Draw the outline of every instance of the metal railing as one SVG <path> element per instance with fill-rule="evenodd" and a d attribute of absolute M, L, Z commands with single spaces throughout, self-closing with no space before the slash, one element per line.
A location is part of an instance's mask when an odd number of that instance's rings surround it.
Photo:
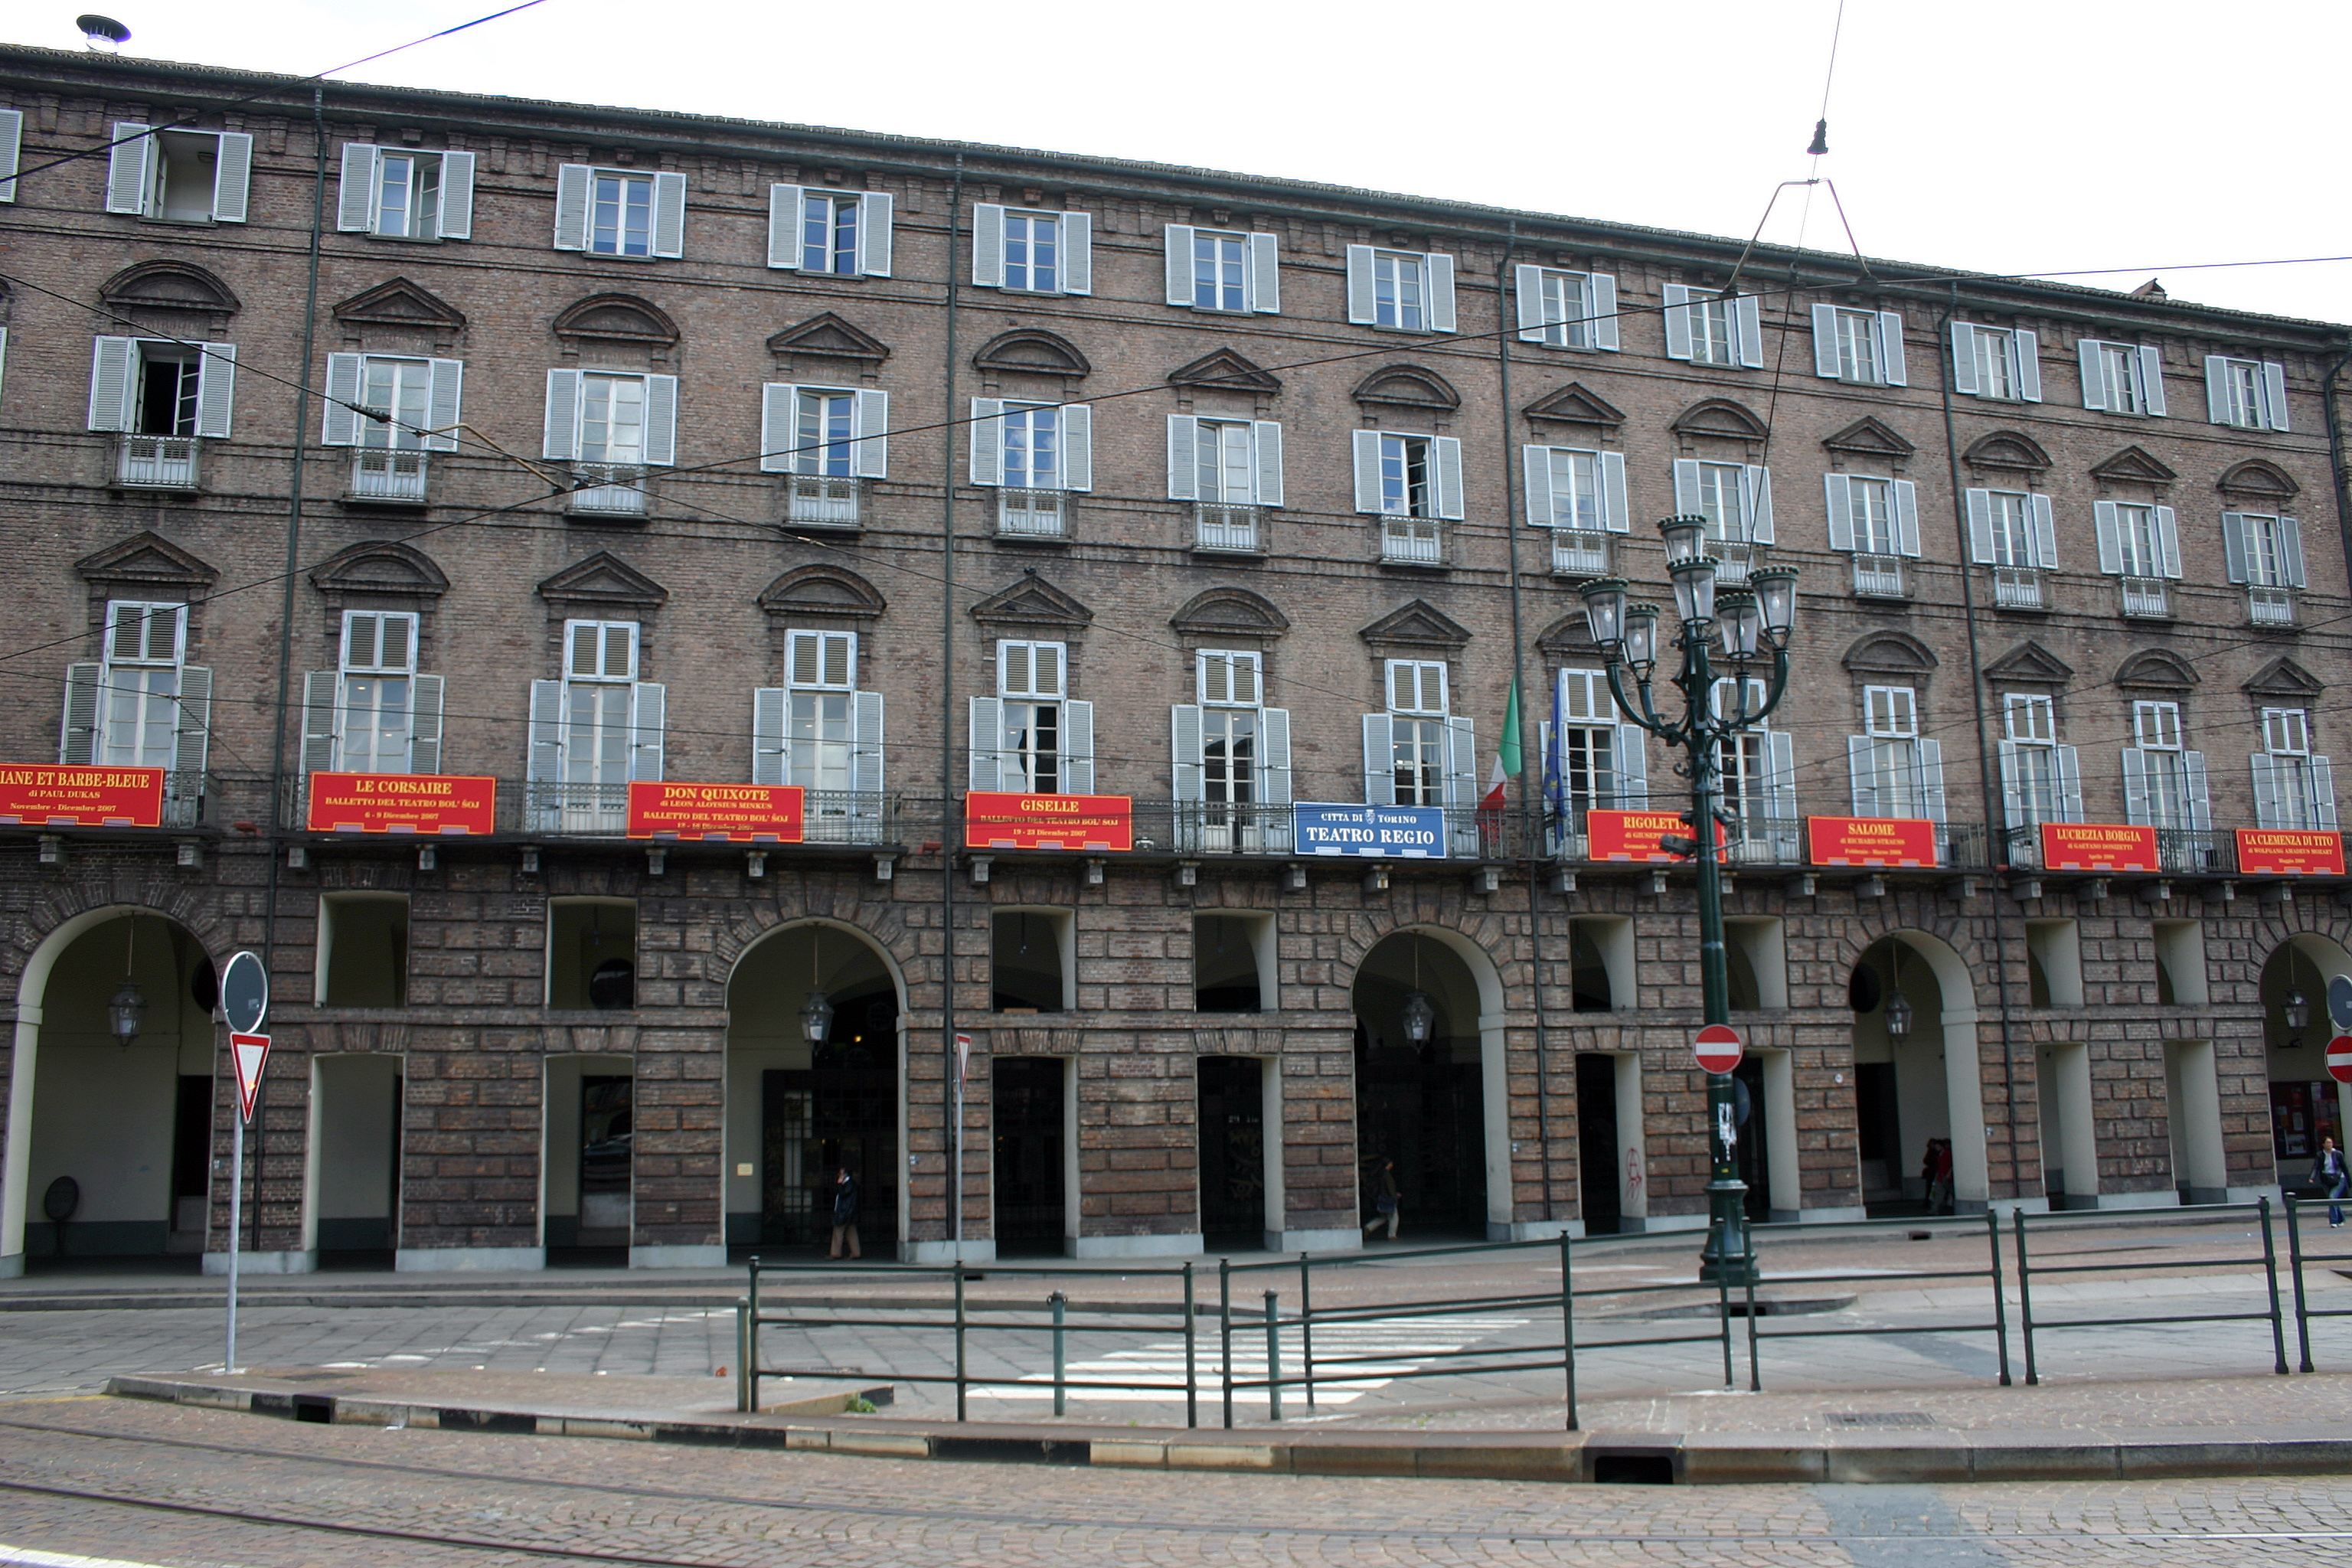
<path fill-rule="evenodd" d="M 591 463 L 573 464 L 572 471 L 578 479 L 593 482 L 571 493 L 569 510 L 575 514 L 642 516 L 647 510 L 648 498 L 642 485 L 646 470 L 635 466 Z"/>
<path fill-rule="evenodd" d="M 1606 532 L 1564 530 L 1553 530 L 1550 572 L 1559 576 L 1592 577 L 1611 575 L 1612 558 L 1612 535 Z"/>
<path fill-rule="evenodd" d="M 421 502 L 426 499 L 427 463 L 425 452 L 362 448 L 354 452 L 350 493 L 352 499 Z"/>
<path fill-rule="evenodd" d="M 1810 862 L 1804 814 L 1789 816 L 1739 816 L 1724 832 L 1723 860 L 1732 866 L 1802 868 Z M 1588 813 L 1594 809 L 1626 809 L 1677 813 L 1686 807 L 1662 795 L 1648 804 L 1622 806 L 1575 805 L 1564 816 L 1547 811 L 1541 828 L 1542 854 L 1558 861 L 1622 865 L 1626 862 L 1592 861 L 1588 831 Z M 1988 869 L 1990 835 L 1986 824 L 1945 821 L 1934 825 L 1938 868 L 1966 870 Z M 1822 815 L 1847 816 L 1847 803 L 1832 801 Z M 1688 865 L 1687 859 L 1654 862 L 1662 866 Z"/>
<path fill-rule="evenodd" d="M 1291 805 L 1247 803 L 1136 802 L 1136 842 L 1139 849 L 1166 849 L 1181 855 L 1222 856 L 1288 856 L 1294 848 L 1294 813 Z"/>
<path fill-rule="evenodd" d="M 1705 548 L 1718 558 L 1717 587 L 1743 587 L 1748 585 L 1752 573 L 1764 563 L 1757 545 L 1742 542 L 1710 541 Z"/>
<path fill-rule="evenodd" d="M 190 489 L 197 487 L 200 439 L 194 437 L 139 435 L 125 435 L 120 438 L 117 453 L 116 477 L 122 485 L 147 488 Z"/>
<path fill-rule="evenodd" d="M 1432 565 L 1443 563 L 1443 543 L 1439 522 L 1434 519 L 1403 516 L 1383 517 L 1381 539 L 1381 559 L 1389 562 Z"/>
<path fill-rule="evenodd" d="M 2169 619 L 2172 616 L 2168 582 L 2161 578 L 2124 576 L 2119 578 L 2122 616 L 2132 618 Z"/>
<path fill-rule="evenodd" d="M 1857 597 L 1902 599 L 1909 596 L 1903 557 L 1896 555 L 1856 552 L 1852 559 L 1853 592 Z"/>
<path fill-rule="evenodd" d="M 2235 869 L 2234 836 L 2227 831 L 2157 826 L 2158 869 L 2176 873 L 2225 873 Z M 2043 868 L 2039 823 L 2028 823 L 2004 827 L 2001 837 L 2005 866 L 2023 870 Z"/>
<path fill-rule="evenodd" d="M 861 522 L 861 482 L 854 478 L 793 475 L 786 481 L 785 521 L 794 526 L 855 528 Z"/>
<path fill-rule="evenodd" d="M 2047 578 L 2039 568 L 2014 566 L 1996 566 L 1991 569 L 1994 605 L 1998 608 L 2030 610 L 2048 610 L 2053 606 Z"/>
<path fill-rule="evenodd" d="M 2250 586 L 2248 590 L 2249 617 L 2252 625 L 2273 626 L 2291 626 L 2297 624 L 2298 615 L 2294 591 L 2284 587 Z"/>
<path fill-rule="evenodd" d="M 1195 506 L 1194 549 L 1239 553 L 1264 553 L 1265 547 L 1261 510 L 1254 506 L 1198 502 Z"/>
<path fill-rule="evenodd" d="M 1033 538 L 1066 538 L 1069 536 L 1069 509 L 1066 493 L 1061 490 L 1006 488 L 999 489 L 997 529 L 1001 536 Z"/>
<path fill-rule="evenodd" d="M 2033 1275 L 2073 1277 L 2132 1271 L 2145 1276 L 2152 1265 L 2145 1258 L 2133 1261 L 2032 1266 L 2028 1242 L 2029 1230 L 2091 1229 L 2146 1222 L 2147 1211 L 2124 1210 L 2103 1215 L 2094 1211 L 2069 1210 L 2060 1215 L 2028 1215 L 2021 1210 L 2013 1215 L 2018 1272 L 2020 1320 L 2027 1384 L 2039 1384 L 2035 1336 L 2061 1330 L 2127 1328 L 2150 1323 L 2207 1323 L 2267 1321 L 2272 1330 L 2274 1373 L 2288 1374 L 2271 1201 L 2266 1195 L 2252 1204 L 2182 1205 L 2201 1220 L 2233 1213 L 2258 1213 L 2261 1239 L 2260 1255 L 2197 1259 L 2197 1268 L 2258 1266 L 2263 1268 L 2268 1294 L 2268 1310 L 2061 1319 L 2035 1318 L 2031 1293 Z"/>

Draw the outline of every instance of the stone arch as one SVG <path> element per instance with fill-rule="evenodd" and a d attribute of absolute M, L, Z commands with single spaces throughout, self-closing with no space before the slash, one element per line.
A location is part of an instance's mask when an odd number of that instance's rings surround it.
<path fill-rule="evenodd" d="M 2263 459 L 2253 458 L 2241 462 L 2224 472 L 2217 482 L 2217 489 L 2226 496 L 2239 497 L 2247 501 L 2265 501 L 2283 504 L 2299 493 L 2299 485 L 2284 468 Z"/>
<path fill-rule="evenodd" d="M 1239 636 L 1265 639 L 1276 638 L 1288 629 L 1291 622 L 1271 600 L 1244 587 L 1219 584 L 1196 595 L 1171 616 L 1170 625 L 1178 631 L 1200 637 Z"/>
<path fill-rule="evenodd" d="M 2037 473 L 2047 470 L 2053 465 L 2046 449 L 2030 437 L 2017 431 L 2000 430 L 1988 434 L 1970 445 L 1962 455 L 1962 460 L 1973 468 Z"/>
<path fill-rule="evenodd" d="M 972 359 L 973 367 L 983 372 L 1040 374 L 1076 378 L 1091 374 L 1091 364 L 1074 342 L 1060 334 L 1042 329 L 1017 329 L 1002 333 L 977 351 Z"/>
<path fill-rule="evenodd" d="M 1447 413 L 1461 406 L 1460 394 L 1443 375 L 1420 365 L 1399 363 L 1378 368 L 1358 384 L 1351 395 L 1359 404 L 1410 407 Z"/>
<path fill-rule="evenodd" d="M 772 617 L 809 616 L 870 620 L 880 618 L 887 608 L 887 599 L 866 577 L 845 568 L 819 562 L 793 568 L 779 575 L 759 594 L 755 602 Z"/>
<path fill-rule="evenodd" d="M 2143 649 L 2127 657 L 2117 668 L 2112 681 L 2116 687 L 2158 689 L 2182 692 L 2199 684 L 2200 679 L 2193 667 L 2179 656 L 2164 648 Z"/>
<path fill-rule="evenodd" d="M 1937 1017 L 1944 1062 L 1942 1085 L 1953 1149 L 1956 1208 L 1962 1213 L 1981 1213 L 1990 1202 L 1979 1026 L 1979 1013 L 1974 973 L 1978 958 L 1972 951 L 1965 955 L 1949 935 L 1916 925 L 1897 924 L 1850 933 L 1844 940 L 1843 970 L 1850 977 L 1870 952 L 1883 942 L 1899 942 L 1908 956 L 1925 963 L 1934 979 L 1940 1005 Z M 1897 1156 L 1907 1161 L 1917 1152 L 1900 1147 Z M 2015 1127 L 2013 1093 L 2011 1127 Z"/>
<path fill-rule="evenodd" d="M 99 295 L 103 303 L 119 310 L 138 308 L 197 312 L 225 317 L 241 310 L 241 303 L 232 289 L 216 275 L 201 266 L 176 260 L 149 260 L 122 269 L 100 287 Z"/>
<path fill-rule="evenodd" d="M 1915 637 L 1895 630 L 1882 630 L 1867 634 L 1854 642 L 1842 658 L 1843 667 L 1855 675 L 1898 676 L 1923 681 L 1937 668 L 1939 662 L 1930 647 Z"/>
<path fill-rule="evenodd" d="M 1769 435 L 1768 426 L 1750 408 L 1732 399 L 1717 397 L 1700 400 L 1685 409 L 1671 422 L 1670 428 L 1681 435 L 1711 437 L 1742 440 L 1764 440 Z"/>
<path fill-rule="evenodd" d="M 678 342 L 681 333 L 676 322 L 657 306 L 637 296 L 614 291 L 588 296 L 562 310 L 553 320 L 551 331 L 560 338 L 626 342 L 666 346 Z"/>

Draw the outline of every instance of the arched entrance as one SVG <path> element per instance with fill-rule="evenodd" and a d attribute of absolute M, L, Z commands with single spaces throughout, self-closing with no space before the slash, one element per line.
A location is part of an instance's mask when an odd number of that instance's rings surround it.
<path fill-rule="evenodd" d="M 1487 954 L 1458 932 L 1437 927 L 1412 927 L 1391 934 L 1373 948 L 1360 966 L 1351 994 L 1356 1024 L 1357 1134 L 1361 1221 L 1376 1218 L 1377 1177 L 1382 1159 L 1395 1160 L 1403 1226 L 1423 1240 L 1436 1236 L 1507 1238 L 1512 1218 L 1501 983 Z"/>
<path fill-rule="evenodd" d="M 905 1138 L 902 979 L 886 952 L 855 927 L 828 921 L 804 921 L 779 927 L 745 951 L 730 976 L 724 1178 L 727 1243 L 743 1250 L 823 1247 L 831 1235 L 831 1184 L 837 1167 L 846 1164 L 860 1185 L 858 1232 L 867 1256 L 890 1257 L 905 1231 L 901 1211 Z"/>
<path fill-rule="evenodd" d="M 1863 952 L 1849 977 L 1849 1002 L 1853 1011 L 1854 1089 L 1861 1179 L 1865 1209 L 1871 1216 L 1927 1214 L 1932 1201 L 1923 1169 L 1931 1140 L 1949 1145 L 1953 1190 L 1938 1194 L 1941 1212 L 1981 1213 L 1990 1196 L 1973 995 L 1965 963 L 1948 944 L 1929 933 L 1906 930 L 1880 939 Z"/>
<path fill-rule="evenodd" d="M 2352 973 L 2352 953 L 2327 937 L 2304 932 L 2288 939 L 2272 952 L 2262 969 L 2259 988 L 2267 1067 L 2272 1143 L 2277 1179 L 2288 1188 L 2306 1184 L 2322 1137 L 2334 1137 L 2339 1149 L 2346 1147 L 2346 1129 L 2352 1124 L 2352 1086 L 2339 1086 L 2327 1076 L 2324 1064 L 2325 1045 L 2336 1031 L 2327 1015 L 2326 990 L 2329 977 Z"/>
<path fill-rule="evenodd" d="M 215 979 L 212 961 L 189 928 L 150 909 L 115 907 L 78 915 L 41 942 L 20 980 L 9 1114 L 5 1195 L 0 1195 L 0 1273 L 85 1260 L 184 1258 L 191 1272 L 200 1266 L 207 1226 L 214 1098 Z M 136 1031 L 125 1038 L 110 1010 L 119 1000 L 137 1004 Z"/>

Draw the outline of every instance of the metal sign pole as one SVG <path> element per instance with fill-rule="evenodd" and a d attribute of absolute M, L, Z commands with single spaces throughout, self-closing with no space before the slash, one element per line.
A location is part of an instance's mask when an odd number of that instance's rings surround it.
<path fill-rule="evenodd" d="M 218 994 L 219 1011 L 229 1030 L 228 1045 L 236 1101 L 232 1128 L 233 1146 L 227 1262 L 226 1325 L 224 1373 L 237 1373 L 236 1329 L 242 1219 L 242 1191 L 245 1159 L 245 1129 L 266 1063 L 269 1040 L 257 1035 L 268 1016 L 268 994 L 267 970 L 259 957 L 247 950 L 234 953 L 221 971 Z M 242 1049 L 246 1045 L 258 1046 L 261 1054 L 254 1060 L 249 1087 Z"/>
<path fill-rule="evenodd" d="M 228 1237 L 226 1337 L 224 1367 L 225 1375 L 237 1374 L 236 1345 L 238 1277 L 241 1218 L 242 1182 L 245 1146 L 243 1109 L 241 1099 L 233 1121 L 232 1177 Z"/>

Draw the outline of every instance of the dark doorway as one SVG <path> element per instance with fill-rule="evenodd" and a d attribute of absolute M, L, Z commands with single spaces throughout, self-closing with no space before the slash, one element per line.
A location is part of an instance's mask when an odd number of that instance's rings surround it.
<path fill-rule="evenodd" d="M 1479 1064 L 1444 1059 L 1425 1047 L 1367 1040 L 1360 1031 L 1358 1058 L 1360 1211 L 1368 1220 L 1374 1214 L 1373 1194 L 1381 1159 L 1396 1159 L 1402 1224 L 1423 1233 L 1486 1237 L 1486 1207 L 1483 1112 Z"/>
<path fill-rule="evenodd" d="M 1770 1215 L 1769 1168 L 1767 1145 L 1763 1063 L 1759 1057 L 1748 1053 L 1734 1072 L 1736 1142 L 1734 1148 L 1735 1173 L 1747 1188 L 1744 1199 L 1745 1213 L 1751 1223 L 1769 1222 Z"/>
<path fill-rule="evenodd" d="M 1212 1251 L 1256 1250 L 1266 1246 L 1265 1234 L 1274 1227 L 1266 1212 L 1264 1062 L 1252 1058 L 1202 1057 L 1197 1061 L 1201 1208 L 1205 1247 Z"/>
<path fill-rule="evenodd" d="M 582 1078 L 581 1151 L 579 1178 L 580 1204 L 575 1246 L 580 1250 L 625 1251 L 630 1243 L 632 1218 L 633 1078 L 618 1075 L 588 1075 Z"/>
<path fill-rule="evenodd" d="M 1218 915 L 1195 915 L 1194 923 L 1195 1010 L 1206 1013 L 1244 1013 L 1260 1011 L 1266 1005 L 1263 998 L 1255 937 L 1261 917 Z"/>
<path fill-rule="evenodd" d="M 1017 1014 L 1060 1012 L 1066 997 L 1061 939 L 1067 916 L 1055 911 L 1013 910 L 993 914 L 992 928 L 992 1005 L 996 1012 Z"/>
<path fill-rule="evenodd" d="M 1866 1211 L 1872 1215 L 1924 1212 L 1924 1205 L 1906 1201 L 1903 1192 L 1905 1172 L 1900 1131 L 1895 1066 L 1893 1062 L 1856 1063 L 1854 1079 L 1859 1163 Z"/>
<path fill-rule="evenodd" d="M 837 1170 L 845 1164 L 858 1184 L 860 1244 L 870 1257 L 895 1244 L 898 1176 L 896 1074 L 892 1068 L 844 1066 L 763 1071 L 761 1242 L 768 1246 L 822 1247 L 831 1238 L 831 1205 L 826 1194 Z"/>
<path fill-rule="evenodd" d="M 1606 1054 L 1580 1052 L 1575 1058 L 1580 1181 L 1582 1215 L 1586 1235 L 1617 1235 L 1622 1227 L 1616 1090 L 1617 1058 Z"/>
<path fill-rule="evenodd" d="M 208 1226 L 209 1182 L 214 1080 L 209 1075 L 181 1075 L 177 1080 L 172 1177 L 171 1252 L 202 1252 Z"/>
<path fill-rule="evenodd" d="M 992 1070 L 994 1153 L 995 1233 L 1000 1255 L 1061 1255 L 1066 1247 L 1065 1125 L 1066 1066 L 1058 1058 L 1006 1058 L 994 1060 Z"/>

